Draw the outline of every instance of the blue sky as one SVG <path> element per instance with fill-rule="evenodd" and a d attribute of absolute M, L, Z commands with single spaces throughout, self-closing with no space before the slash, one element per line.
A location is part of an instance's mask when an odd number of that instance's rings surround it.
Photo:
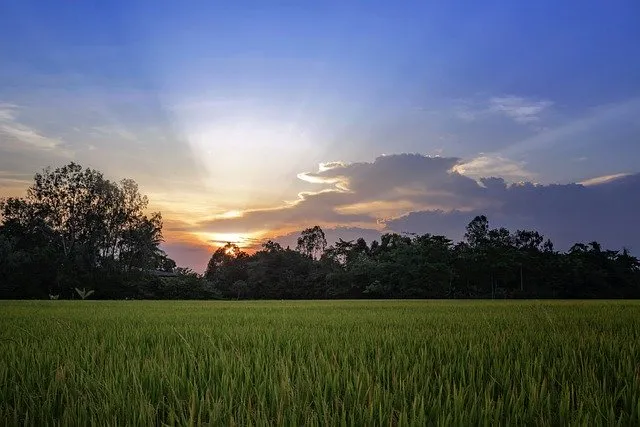
<path fill-rule="evenodd" d="M 509 182 L 530 181 L 542 184 L 568 184 L 600 177 L 640 173 L 640 24 L 640 5 L 637 1 L 529 2 L 365 2 L 55 1 L 1 0 L 0 5 L 0 195 L 21 194 L 35 170 L 73 160 L 100 169 L 113 178 L 136 178 L 157 208 L 165 213 L 169 243 L 189 245 L 238 236 L 287 233 L 302 224 L 305 216 L 294 214 L 302 194 L 320 192 L 319 183 L 298 178 L 301 173 L 319 173 L 319 162 L 372 163 L 383 154 L 417 153 L 457 159 L 457 171 L 472 179 L 496 175 Z M 228 229 L 223 237 L 205 227 L 221 215 L 244 217 L 259 209 L 275 209 L 281 215 L 252 229 Z M 399 218 L 430 207 L 412 204 L 416 200 L 392 199 L 397 208 L 383 214 Z M 368 216 L 377 220 L 388 195 L 376 194 L 375 199 L 341 202 L 373 207 Z M 327 215 L 325 225 L 379 230 L 362 221 Z M 332 213 L 353 209 L 343 204 L 332 206 Z M 446 205 L 442 209 L 460 209 L 461 205 Z"/>

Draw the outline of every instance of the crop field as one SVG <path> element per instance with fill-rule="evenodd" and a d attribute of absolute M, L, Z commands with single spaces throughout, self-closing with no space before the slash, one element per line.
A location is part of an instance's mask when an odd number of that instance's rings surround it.
<path fill-rule="evenodd" d="M 0 301 L 0 425 L 302 425 L 494 425 L 517 424 L 540 425 L 640 425 L 640 302 L 627 301 L 294 301 L 242 302 L 70 301 Z"/>

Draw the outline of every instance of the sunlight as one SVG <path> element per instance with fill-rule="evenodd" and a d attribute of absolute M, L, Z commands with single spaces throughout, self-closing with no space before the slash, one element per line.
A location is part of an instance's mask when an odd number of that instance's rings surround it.
<path fill-rule="evenodd" d="M 215 216 L 216 219 L 225 219 L 238 218 L 243 216 L 242 212 L 238 210 L 231 210 Z"/>
<path fill-rule="evenodd" d="M 380 200 L 378 201 L 372 201 L 357 203 L 336 207 L 335 211 L 341 214 L 348 215 L 359 215 L 373 213 L 377 216 L 385 218 L 398 216 L 407 211 L 416 207 L 416 204 L 408 200 L 388 201 Z"/>
<path fill-rule="evenodd" d="M 241 248 L 249 248 L 255 246 L 263 236 L 263 232 L 239 233 L 228 233 L 206 232 L 198 232 L 194 233 L 198 240 L 206 244 L 220 247 L 230 243 L 234 244 Z"/>
<path fill-rule="evenodd" d="M 243 234 L 237 233 L 212 233 L 213 240 L 220 242 L 226 242 L 238 244 L 242 243 L 247 238 Z"/>
<path fill-rule="evenodd" d="M 227 118 L 211 123 L 194 125 L 188 133 L 188 141 L 194 157 L 203 168 L 206 174 L 205 183 L 215 189 L 218 198 L 238 205 L 253 206 L 257 203 L 272 202 L 282 197 L 282 189 L 290 185 L 292 178 L 300 171 L 299 161 L 310 157 L 317 148 L 305 131 L 292 122 L 272 120 Z"/>

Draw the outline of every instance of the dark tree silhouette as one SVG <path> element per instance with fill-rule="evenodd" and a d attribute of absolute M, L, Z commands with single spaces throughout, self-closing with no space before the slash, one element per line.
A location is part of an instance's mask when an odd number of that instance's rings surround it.
<path fill-rule="evenodd" d="M 55 170 L 47 169 L 35 175 L 33 185 L 28 189 L 26 198 L 8 198 L 0 202 L 1 223 L 0 228 L 0 242 L 4 243 L 4 253 L 0 261 L 4 273 L 0 279 L 4 296 L 44 297 L 51 295 L 73 296 L 74 288 L 94 287 L 95 295 L 104 297 L 135 293 L 136 289 L 130 285 L 150 271 L 157 269 L 170 269 L 175 265 L 158 246 L 162 241 L 162 219 L 159 213 L 145 215 L 148 199 L 139 193 L 137 184 L 132 179 L 114 183 L 104 178 L 100 172 L 71 163 Z"/>
<path fill-rule="evenodd" d="M 297 241 L 297 245 L 296 249 L 301 253 L 311 258 L 317 259 L 323 253 L 326 248 L 327 243 L 325 235 L 322 229 L 317 225 L 313 227 L 305 229 L 301 234 Z"/>
<path fill-rule="evenodd" d="M 0 202 L 0 298 L 47 298 L 52 295 L 68 298 L 76 297 L 75 288 L 96 290 L 91 298 L 226 299 L 400 298 L 640 298 L 640 261 L 624 248 L 620 251 L 604 249 L 598 242 L 576 243 L 567 253 L 555 252 L 553 243 L 535 230 L 492 229 L 486 216 L 476 216 L 467 226 L 464 241 L 456 243 L 444 236 L 387 233 L 369 244 L 362 238 L 350 241 L 339 240 L 328 248 L 324 231 L 319 226 L 303 229 L 295 251 L 269 240 L 251 255 L 230 243 L 214 251 L 203 276 L 179 267 L 161 251 L 162 221 L 160 214 L 144 214 L 148 203 L 133 180 L 111 183 L 98 172 L 72 163 L 63 167 L 37 174 L 25 198 L 9 198 Z"/>

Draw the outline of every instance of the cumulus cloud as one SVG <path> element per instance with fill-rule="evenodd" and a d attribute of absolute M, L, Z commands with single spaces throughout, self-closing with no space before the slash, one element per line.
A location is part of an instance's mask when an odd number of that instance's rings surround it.
<path fill-rule="evenodd" d="M 630 227 L 640 211 L 640 174 L 595 180 L 581 184 L 543 185 L 529 183 L 510 184 L 502 177 L 466 177 L 467 169 L 476 166 L 476 172 L 511 172 L 522 175 L 522 166 L 502 159 L 497 161 L 484 159 L 467 161 L 457 158 L 431 157 L 415 154 L 379 156 L 372 162 L 322 164 L 318 171 L 301 174 L 301 178 L 318 189 L 299 194 L 298 199 L 278 207 L 246 211 L 230 217 L 219 217 L 175 229 L 185 232 L 216 233 L 254 233 L 262 231 L 271 235 L 286 235 L 316 223 L 330 230 L 337 226 L 367 230 L 370 235 L 387 231 L 445 234 L 460 239 L 466 224 L 477 214 L 487 214 L 494 224 L 518 228 L 535 228 L 546 234 L 563 247 L 579 240 L 598 240 L 607 246 L 618 247 L 626 245 L 640 249 L 640 233 Z"/>
<path fill-rule="evenodd" d="M 607 247 L 616 248 L 628 247 L 636 252 L 640 251 L 640 229 L 633 226 L 640 211 L 640 173 L 587 186 L 580 184 L 535 185 L 530 183 L 515 185 L 508 185 L 501 179 L 485 180 L 490 183 L 486 188 L 491 194 L 491 202 L 483 208 L 464 212 L 456 209 L 449 211 L 423 211 L 413 212 L 387 222 L 386 226 L 393 230 L 409 230 L 420 233 L 427 232 L 445 234 L 457 239 L 461 238 L 466 224 L 476 215 L 485 214 L 493 222 L 492 226 L 503 226 L 513 229 L 521 228 L 536 229 L 552 239 L 559 249 L 567 249 L 575 242 L 597 240 Z"/>
<path fill-rule="evenodd" d="M 456 158 L 431 157 L 403 153 L 402 155 L 380 156 L 372 162 L 323 164 L 318 171 L 301 174 L 300 178 L 318 187 L 315 191 L 300 192 L 297 199 L 278 207 L 245 211 L 240 216 L 229 218 L 218 218 L 198 223 L 198 231 L 222 233 L 245 233 L 263 230 L 294 229 L 315 224 L 331 226 L 337 224 L 354 227 L 375 228 L 383 227 L 383 220 L 414 210 L 459 207 L 472 208 L 482 206 L 484 195 L 476 191 L 479 187 L 477 182 L 452 170 L 461 161 Z"/>

